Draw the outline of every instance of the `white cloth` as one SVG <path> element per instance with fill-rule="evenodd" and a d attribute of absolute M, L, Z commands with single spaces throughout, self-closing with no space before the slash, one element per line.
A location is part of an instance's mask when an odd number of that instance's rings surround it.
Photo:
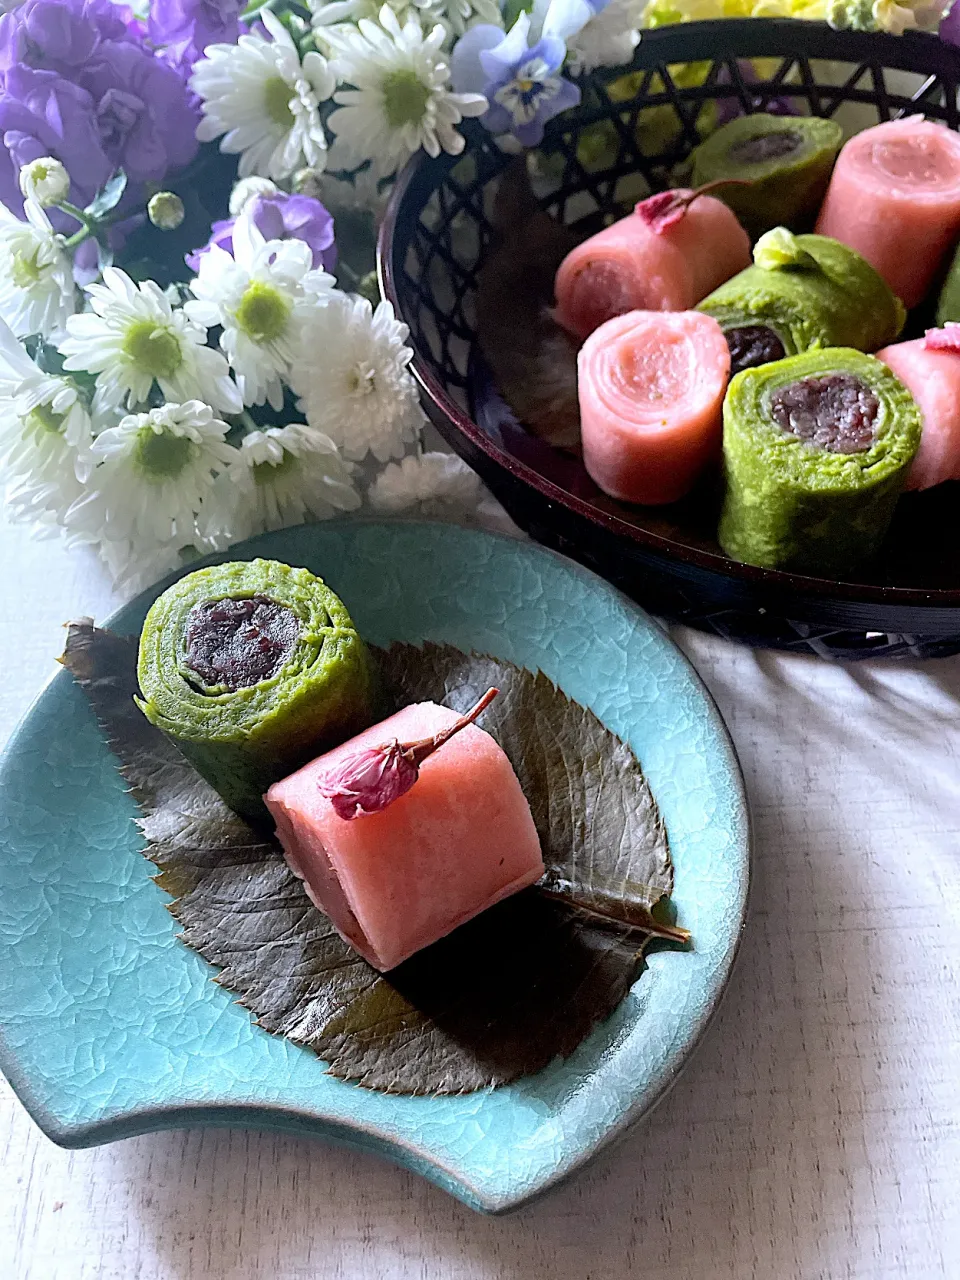
<path fill-rule="evenodd" d="M 737 972 L 720 1016 L 673 1093 L 625 1142 L 563 1188 L 509 1219 L 483 1219 L 417 1178 L 379 1161 L 313 1142 L 252 1133 L 210 1130 L 151 1135 L 98 1150 L 64 1153 L 40 1136 L 5 1085 L 0 1084 L 0 1275 L 6 1280 L 410 1280 L 842 1280 L 957 1280 L 960 1267 L 960 660 L 836 666 L 812 658 L 756 652 L 685 630 L 677 636 L 713 691 L 740 751 L 752 804 L 757 850 L 752 912 Z M 0 525 L 4 625 L 0 637 L 0 742 L 53 670 L 65 620 L 82 613 L 103 617 L 116 602 L 95 559 Z"/>

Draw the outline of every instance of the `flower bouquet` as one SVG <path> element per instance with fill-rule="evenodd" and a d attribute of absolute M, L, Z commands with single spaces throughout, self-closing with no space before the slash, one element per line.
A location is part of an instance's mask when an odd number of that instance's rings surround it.
<path fill-rule="evenodd" d="M 891 0 L 742 0 L 535 0 L 529 11 L 512 0 L 395 0 L 378 11 L 368 0 L 274 0 L 242 10 L 237 0 L 154 0 L 146 11 L 101 0 L 27 0 L 0 16 L 0 418 L 0 456 L 10 515 L 95 548 L 120 585 L 149 583 L 191 557 L 263 531 L 356 509 L 473 511 L 483 499 L 479 480 L 455 457 L 423 451 L 424 418 L 409 366 L 407 331 L 377 294 L 371 271 L 375 222 L 398 171 L 415 152 L 460 154 L 464 119 L 476 116 L 508 151 L 538 146 L 547 120 L 581 101 L 580 76 L 598 67 L 628 64 L 645 26 L 736 13 L 788 14 L 893 30 L 935 26 L 943 11 L 923 0 L 906 7 Z"/>

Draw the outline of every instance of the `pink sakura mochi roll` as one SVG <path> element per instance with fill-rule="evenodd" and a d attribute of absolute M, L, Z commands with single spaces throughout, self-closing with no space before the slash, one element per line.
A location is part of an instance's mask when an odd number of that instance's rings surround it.
<path fill-rule="evenodd" d="M 931 331 L 926 337 L 891 345 L 877 352 L 876 358 L 887 364 L 913 395 L 920 409 L 923 423 L 920 446 L 908 472 L 905 488 L 909 490 L 927 489 L 948 480 L 960 479 L 960 325 L 951 325 L 945 330 Z"/>
<path fill-rule="evenodd" d="M 430 737 L 459 720 L 456 712 L 432 703 L 412 704 L 273 785 L 264 796 L 291 869 L 301 878 L 313 902 L 328 915 L 342 937 L 379 971 L 389 970 L 502 899 L 536 882 L 544 871 L 539 839 L 527 801 L 507 756 L 489 734 L 470 723 L 420 764 L 416 784 L 381 811 L 349 819 L 340 818 L 318 784 L 346 759 L 364 748 L 375 748 L 394 740 L 405 743 Z"/>
<path fill-rule="evenodd" d="M 665 220 L 645 212 L 652 201 L 640 201 L 635 210 L 574 248 L 562 262 L 555 279 L 556 318 L 563 327 L 583 340 L 608 320 L 635 310 L 660 311 L 683 311 L 693 308 L 717 287 L 751 264 L 750 239 L 727 204 L 706 194 Z M 689 190 L 671 192 L 677 200 L 693 196 Z"/>
<path fill-rule="evenodd" d="M 816 233 L 837 239 L 861 254 L 877 271 L 909 310 L 923 299 L 945 255 L 955 243 L 960 229 L 960 136 L 944 125 L 916 116 L 882 123 L 853 136 L 840 152 L 816 227 Z"/>

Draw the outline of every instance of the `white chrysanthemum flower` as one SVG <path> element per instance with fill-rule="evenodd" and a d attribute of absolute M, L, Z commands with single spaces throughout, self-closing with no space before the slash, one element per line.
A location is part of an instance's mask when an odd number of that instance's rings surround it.
<path fill-rule="evenodd" d="M 448 40 L 461 36 L 467 28 L 480 22 L 502 27 L 503 21 L 497 0 L 387 0 L 388 5 L 402 24 L 412 14 L 418 18 L 423 28 L 430 29 L 437 24 L 444 25 Z M 328 28 L 348 23 L 356 25 L 362 19 L 377 20 L 383 0 L 308 0 L 312 11 L 312 20 L 318 42 L 323 42 Z"/>
<path fill-rule="evenodd" d="M 383 181 L 372 168 L 366 168 L 343 178 L 337 177 L 329 171 L 324 173 L 314 189 L 305 193 L 316 196 L 332 213 L 370 212 L 379 217 L 385 210 L 390 194 L 391 184 Z M 331 150 L 331 158 L 336 148 L 335 143 Z"/>
<path fill-rule="evenodd" d="M 232 234 L 232 256 L 214 244 L 201 256 L 198 275 L 189 285 L 196 299 L 185 303 L 185 311 L 205 326 L 222 325 L 221 346 L 235 371 L 244 403 L 255 405 L 268 401 L 278 412 L 283 406 L 283 386 L 296 352 L 305 318 L 318 308 L 318 301 L 335 287 L 334 277 L 312 268 L 312 249 L 301 240 L 266 241 L 250 218 L 238 218 Z"/>
<path fill-rule="evenodd" d="M 262 531 L 278 529 L 330 518 L 338 512 L 356 510 L 361 503 L 348 469 L 332 440 L 302 423 L 251 432 L 242 441 L 235 459 L 218 479 L 200 515 L 200 529 L 205 539 L 222 548 Z"/>
<path fill-rule="evenodd" d="M 464 117 L 482 115 L 488 108 L 486 97 L 477 93 L 453 93 L 448 86 L 450 75 L 449 58 L 441 51 L 447 33 L 438 23 L 425 38 L 419 20 L 411 13 L 402 28 L 390 6 L 382 7 L 378 24 L 362 18 L 357 29 L 345 27 L 330 28 L 324 36 L 334 55 L 332 66 L 340 82 L 353 86 L 333 95 L 338 108 L 331 116 L 328 124 L 352 162 L 351 169 L 371 159 L 379 175 L 390 175 L 421 147 L 434 158 L 444 151 L 457 156 L 466 142 L 455 127 Z"/>
<path fill-rule="evenodd" d="M 147 402 L 155 382 L 166 399 L 180 402 L 199 398 L 221 412 L 236 413 L 243 407 L 239 390 L 229 375 L 228 364 L 221 354 L 206 346 L 207 329 L 189 318 L 152 280 L 136 284 L 122 270 L 112 267 L 103 270 L 103 284 L 91 284 L 86 289 L 93 310 L 68 318 L 66 339 L 59 345 L 66 370 L 82 370 L 98 376 L 94 408 L 96 414 L 113 409 L 133 408 Z"/>
<path fill-rule="evenodd" d="M 117 426 L 100 432 L 90 449 L 95 466 L 87 480 L 87 491 L 66 513 L 64 522 L 74 541 L 116 543 L 113 553 L 119 564 L 127 547 L 131 556 L 163 554 L 197 542 L 196 517 L 218 474 L 236 457 L 236 450 L 224 441 L 229 427 L 205 404 L 194 400 L 124 417 Z"/>
<path fill-rule="evenodd" d="M 367 497 L 373 509 L 390 514 L 412 513 L 428 516 L 438 516 L 475 512 L 485 493 L 479 477 L 456 455 L 440 452 L 428 452 L 418 456 L 406 456 L 401 462 L 388 465 L 369 488 Z"/>
<path fill-rule="evenodd" d="M 299 398 L 298 405 L 312 427 L 330 437 L 348 460 L 358 461 L 370 453 L 381 462 L 401 455 L 406 444 L 416 438 L 424 422 L 416 385 L 408 367 L 413 352 L 405 344 L 409 328 L 396 320 L 391 304 L 382 301 L 374 311 L 368 300 L 337 292 L 331 294 L 326 306 L 314 309 L 303 327 L 300 352 L 290 372 L 290 384 Z"/>
<path fill-rule="evenodd" d="M 211 547 L 192 545 L 182 548 L 176 543 L 161 544 L 151 547 L 120 540 L 109 541 L 103 540 L 97 546 L 97 551 L 109 573 L 115 588 L 131 593 L 136 593 L 152 585 L 193 558 L 201 551 L 209 551 Z"/>
<path fill-rule="evenodd" d="M 493 25 L 503 29 L 503 17 L 497 0 L 447 0 L 441 20 L 453 37 L 458 39 L 470 27 L 480 24 Z"/>
<path fill-rule="evenodd" d="M 257 176 L 253 176 L 239 179 L 233 186 L 229 199 L 229 212 L 231 217 L 237 218 L 249 202 L 258 197 L 276 195 L 279 191 L 277 185 L 268 178 Z"/>
<path fill-rule="evenodd" d="M 39 333 L 46 338 L 57 338 L 62 332 L 67 318 L 76 309 L 76 296 L 70 259 L 64 251 L 62 238 L 55 234 L 46 214 L 34 200 L 26 199 L 24 207 L 26 220 L 21 220 L 0 203 L 0 316 L 19 338 Z"/>
<path fill-rule="evenodd" d="M 240 178 L 255 174 L 281 180 L 305 165 L 321 169 L 325 163 L 326 140 L 318 106 L 332 95 L 336 82 L 324 56 L 310 51 L 302 61 L 292 37 L 269 8 L 260 9 L 258 16 L 272 38 L 270 42 L 252 34 L 241 35 L 237 43 L 208 45 L 204 57 L 195 64 L 189 85 L 202 100 L 203 119 L 197 129 L 197 138 L 204 143 L 222 136 L 220 151 L 240 155 L 238 170 Z"/>
<path fill-rule="evenodd" d="M 14 518 L 55 523 L 83 492 L 82 482 L 89 468 L 89 449 L 92 438 L 91 420 L 77 387 L 69 378 L 45 373 L 31 360 L 8 326 L 0 321 L 0 467 L 7 486 L 7 504 Z"/>
<path fill-rule="evenodd" d="M 43 208 L 58 204 L 67 199 L 70 187 L 70 177 L 63 163 L 54 157 L 45 156 L 35 159 L 22 167 L 19 172 L 19 184 L 22 195 L 27 199 L 32 199 Z"/>
<path fill-rule="evenodd" d="M 327 33 L 325 28 L 357 24 L 362 20 L 377 20 L 383 5 L 383 0 L 307 0 L 312 16 L 312 23 L 318 39 L 323 42 Z M 443 0 L 385 0 L 401 24 L 412 14 L 419 18 L 423 25 L 431 27 L 442 21 L 444 7 Z"/>
<path fill-rule="evenodd" d="M 605 7 L 588 20 L 582 28 L 567 39 L 570 74 L 581 75 L 602 67 L 620 66 L 630 63 L 640 39 L 647 0 L 609 0 Z"/>

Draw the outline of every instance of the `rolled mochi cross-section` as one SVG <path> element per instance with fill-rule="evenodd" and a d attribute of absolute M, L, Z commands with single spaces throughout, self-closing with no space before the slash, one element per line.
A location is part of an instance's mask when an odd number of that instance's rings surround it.
<path fill-rule="evenodd" d="M 305 569 L 261 559 L 210 566 L 186 575 L 161 594 L 148 611 L 141 634 L 138 660 L 139 706 L 149 721 L 165 733 L 233 810 L 254 823 L 269 821 L 261 796 L 270 784 L 312 758 L 319 751 L 366 726 L 373 717 L 374 674 L 371 658 L 342 601 L 318 578 Z"/>
<path fill-rule="evenodd" d="M 695 311 L 675 312 L 635 311 L 606 322 L 587 339 L 578 356 L 578 385 L 584 465 L 598 486 L 613 497 L 632 503 L 658 505 L 676 501 L 687 493 L 709 461 L 719 456 L 722 406 L 730 369 L 730 354 L 722 331 L 715 319 Z"/>
<path fill-rule="evenodd" d="M 946 481 L 960 479 L 960 325 L 951 325 L 948 329 L 958 330 L 954 348 L 947 349 L 928 344 L 931 340 L 936 343 L 936 331 L 926 337 L 889 346 L 877 352 L 877 358 L 887 365 L 911 392 L 919 407 L 923 423 L 920 445 L 907 477 L 905 488 L 909 490 L 927 489 Z"/>
<path fill-rule="evenodd" d="M 923 300 L 942 262 L 960 232 L 960 135 L 945 126 L 917 116 L 880 124 L 851 137 L 839 154 L 815 230 L 853 247 L 876 268 L 908 309 Z"/>
<path fill-rule="evenodd" d="M 732 208 L 746 229 L 755 237 L 780 224 L 803 230 L 794 224 L 811 225 L 825 191 L 844 134 L 837 122 L 814 116 L 787 117 L 761 113 L 738 117 L 721 126 L 691 153 L 692 181 L 695 187 L 721 179 L 741 179 L 745 185 L 731 184 L 723 189 L 719 197 Z"/>
<path fill-rule="evenodd" d="M 583 339 L 608 320 L 634 310 L 683 311 L 691 308 L 750 262 L 750 238 L 726 203 L 706 194 L 692 201 L 679 219 L 658 230 L 641 214 L 642 201 L 635 211 L 580 244 L 563 260 L 555 278 L 556 318 L 562 326 Z M 675 194 L 680 199 L 693 193 L 679 189 Z"/>
<path fill-rule="evenodd" d="M 416 784 L 381 811 L 350 819 L 341 818 L 321 787 L 322 780 L 353 754 L 395 740 L 402 743 L 430 737 L 458 721 L 457 712 L 432 703 L 413 704 L 274 784 L 264 796 L 291 869 L 302 879 L 313 902 L 328 915 L 342 937 L 378 970 L 387 971 L 506 897 L 536 882 L 544 870 L 539 840 L 530 810 L 510 761 L 489 733 L 469 724 L 421 763 Z"/>
<path fill-rule="evenodd" d="M 754 247 L 754 264 L 720 286 L 702 301 L 698 309 L 718 319 L 730 347 L 733 373 L 816 348 L 850 347 L 869 352 L 896 339 L 905 319 L 903 306 L 880 275 L 861 255 L 836 239 L 810 234 L 795 236 L 783 227 L 769 231 Z"/>
<path fill-rule="evenodd" d="M 876 359 L 849 348 L 810 352 L 742 372 L 731 381 L 724 406 L 723 446 L 728 489 L 718 532 L 722 548 L 736 560 L 761 567 L 837 576 L 852 570 L 878 547 L 888 528 L 895 505 L 920 441 L 920 413 L 911 395 L 889 368 Z"/>

